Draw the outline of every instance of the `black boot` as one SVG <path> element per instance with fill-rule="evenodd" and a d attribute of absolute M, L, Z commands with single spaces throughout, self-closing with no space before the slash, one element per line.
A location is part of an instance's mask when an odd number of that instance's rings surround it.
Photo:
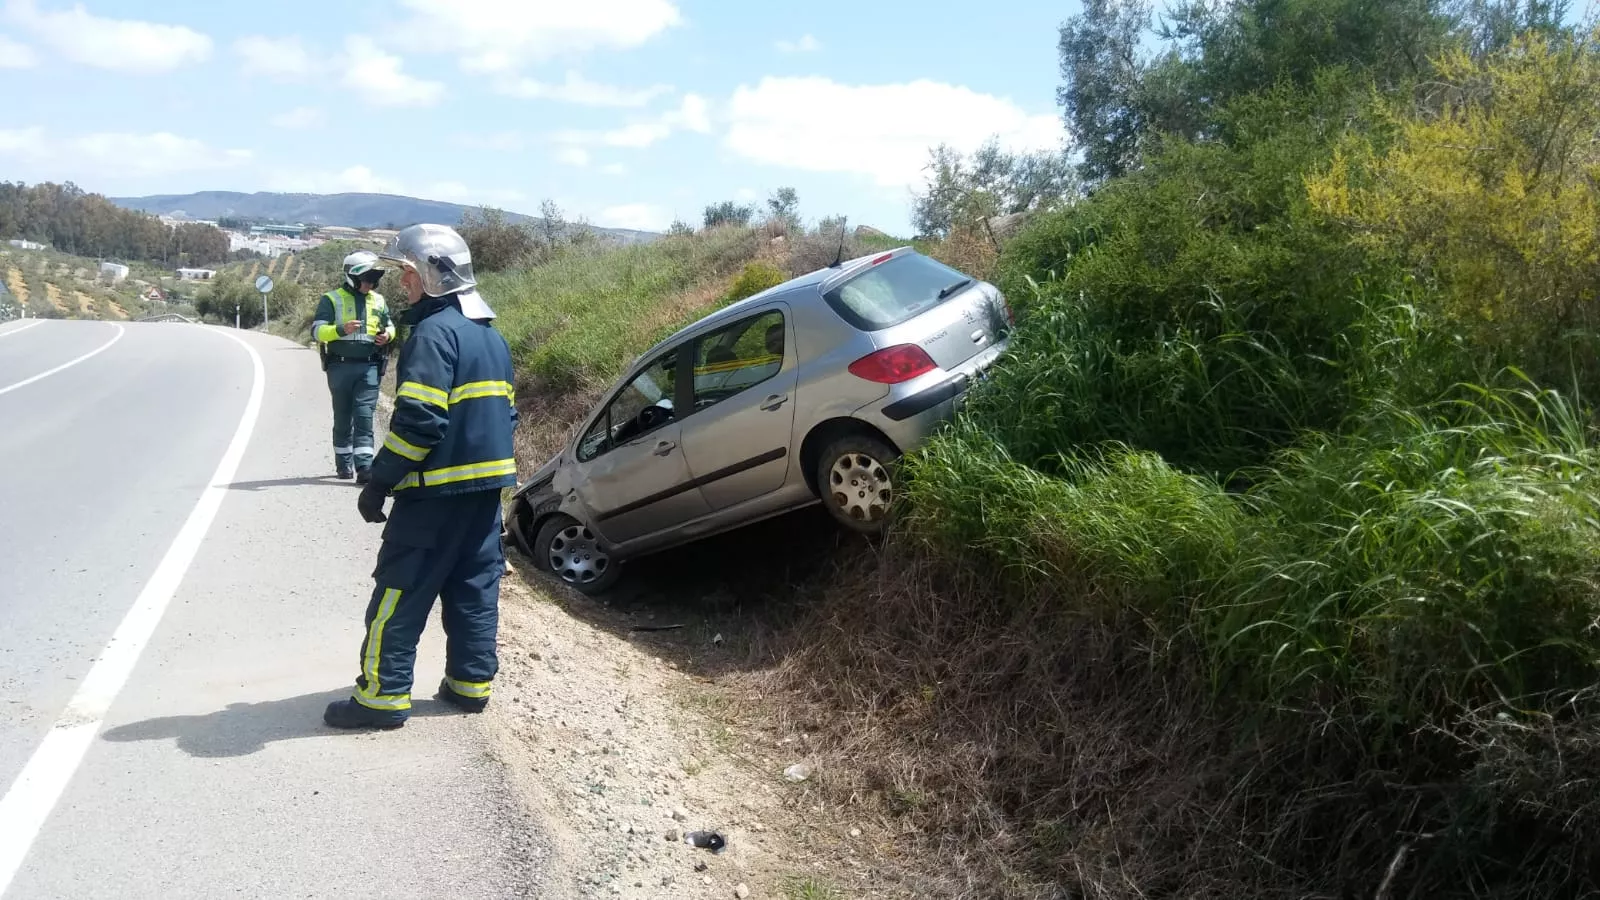
<path fill-rule="evenodd" d="M 441 680 L 438 692 L 434 695 L 435 699 L 449 704 L 465 712 L 472 713 L 482 713 L 487 706 L 488 698 L 470 698 L 457 693 L 449 687 L 447 680 Z"/>
<path fill-rule="evenodd" d="M 364 467 L 358 467 L 355 471 L 355 482 L 359 485 L 365 485 L 370 482 L 371 470 L 369 465 Z"/>
<path fill-rule="evenodd" d="M 324 722 L 331 727 L 343 729 L 360 729 L 364 728 L 390 730 L 402 727 L 405 723 L 407 717 L 405 713 L 400 711 L 383 711 L 371 709 L 358 703 L 353 698 L 329 703 L 324 714 Z"/>
<path fill-rule="evenodd" d="M 340 458 L 336 460 L 336 471 L 338 479 L 350 479 L 353 475 L 351 462 L 345 458 Z"/>

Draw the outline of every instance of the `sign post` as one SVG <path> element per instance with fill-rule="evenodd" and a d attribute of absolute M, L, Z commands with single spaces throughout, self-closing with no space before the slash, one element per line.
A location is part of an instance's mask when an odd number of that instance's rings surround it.
<path fill-rule="evenodd" d="M 263 274 L 258 277 L 255 282 L 255 287 L 262 296 L 263 312 L 263 329 L 264 331 L 268 323 L 268 315 L 267 298 L 273 288 L 273 282 L 270 276 Z"/>

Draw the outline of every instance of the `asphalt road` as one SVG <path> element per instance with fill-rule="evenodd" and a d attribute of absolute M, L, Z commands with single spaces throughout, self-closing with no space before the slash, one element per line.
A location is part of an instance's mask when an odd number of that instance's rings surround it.
<path fill-rule="evenodd" d="M 23 321 L 0 324 L 0 895 L 4 900 L 271 897 L 489 898 L 539 896 L 546 842 L 516 803 L 487 747 L 484 723 L 428 700 L 442 672 L 443 643 L 436 612 L 419 654 L 414 716 L 404 730 L 373 734 L 343 734 L 321 725 L 323 705 L 346 694 L 354 677 L 379 528 L 360 521 L 353 484 L 331 479 L 326 391 L 313 353 L 282 340 L 199 325 Z"/>

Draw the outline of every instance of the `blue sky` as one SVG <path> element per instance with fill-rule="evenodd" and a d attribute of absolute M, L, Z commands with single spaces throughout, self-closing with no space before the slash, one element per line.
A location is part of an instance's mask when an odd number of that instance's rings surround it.
<path fill-rule="evenodd" d="M 697 225 L 704 205 L 724 199 L 759 201 L 780 185 L 796 187 L 805 219 L 837 214 L 893 232 L 909 234 L 909 201 L 930 147 L 942 141 L 970 150 L 992 134 L 1016 149 L 1058 146 L 1067 137 L 1055 101 L 1057 27 L 1079 4 L 1024 0 L 972 4 L 938 0 L 866 3 L 831 0 L 735 7 L 726 0 L 284 0 L 250 4 L 195 0 L 0 0 L 0 88 L 7 110 L 0 127 L 0 180 L 71 181 L 112 196 L 206 190 L 383 191 L 532 212 L 547 198 L 595 224 L 659 230 L 677 216 Z"/>

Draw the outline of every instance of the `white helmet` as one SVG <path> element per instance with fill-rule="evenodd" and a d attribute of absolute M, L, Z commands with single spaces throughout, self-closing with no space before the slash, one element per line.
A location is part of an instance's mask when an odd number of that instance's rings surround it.
<path fill-rule="evenodd" d="M 366 250 L 357 250 L 344 257 L 343 266 L 345 285 L 354 291 L 357 282 L 363 274 L 376 271 L 376 276 L 381 276 L 380 259 L 376 253 Z"/>
<path fill-rule="evenodd" d="M 435 224 L 417 224 L 402 230 L 393 238 L 379 255 L 384 264 L 410 269 L 419 273 L 425 296 L 438 297 L 455 294 L 464 316 L 475 319 L 493 318 L 494 314 L 475 289 L 476 281 L 473 273 L 470 249 L 464 239 L 452 228 Z"/>

